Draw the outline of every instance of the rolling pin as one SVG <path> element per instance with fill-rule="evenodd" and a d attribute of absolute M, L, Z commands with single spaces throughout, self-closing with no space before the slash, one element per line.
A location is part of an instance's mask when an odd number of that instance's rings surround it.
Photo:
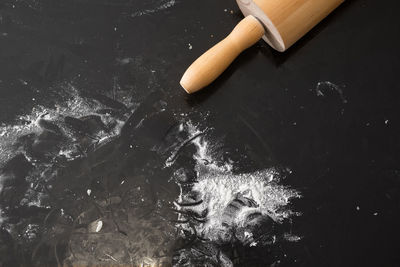
<path fill-rule="evenodd" d="M 345 0 L 237 0 L 237 3 L 245 18 L 241 20 L 229 35 L 224 39 L 206 52 L 190 65 L 181 79 L 180 83 L 187 93 L 193 93 L 203 88 L 213 82 L 233 61 L 242 51 L 253 45 L 262 38 L 273 48 L 278 51 L 283 52 L 291 46 L 322 20 Z"/>

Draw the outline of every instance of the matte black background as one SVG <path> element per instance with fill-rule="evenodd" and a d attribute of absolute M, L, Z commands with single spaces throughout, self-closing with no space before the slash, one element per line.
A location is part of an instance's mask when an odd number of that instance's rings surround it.
<path fill-rule="evenodd" d="M 242 17 L 234 1 L 220 0 L 179 0 L 174 7 L 151 14 L 133 18 L 128 15 L 146 7 L 146 1 L 66 0 L 2 0 L 0 4 L 0 32 L 8 34 L 0 36 L 0 123 L 12 123 L 17 115 L 28 113 L 36 105 L 51 105 L 58 100 L 51 97 L 57 83 L 71 80 L 81 90 L 106 92 L 111 90 L 113 77 L 118 76 L 122 85 L 130 85 L 138 101 L 153 91 L 161 91 L 168 100 L 168 107 L 176 113 L 208 114 L 207 123 L 224 141 L 224 148 L 244 172 L 279 165 L 289 167 L 293 172 L 284 182 L 302 192 L 303 198 L 293 204 L 303 214 L 293 222 L 293 231 L 304 237 L 300 242 L 286 244 L 283 249 L 288 257 L 280 266 L 398 266 L 400 261 L 399 250 L 400 229 L 400 119 L 399 114 L 400 26 L 398 1 L 349 0 L 284 54 L 275 52 L 262 41 L 242 54 L 216 82 L 200 93 L 188 97 L 179 86 L 179 80 L 186 67 L 200 54 L 227 34 Z M 127 57 L 142 57 L 142 64 L 156 73 L 124 70 L 115 64 L 115 59 Z M 343 93 L 343 100 L 336 91 L 325 90 L 325 96 L 318 96 L 315 89 L 319 81 L 329 81 L 339 86 Z M 28 85 L 22 84 L 20 80 L 30 81 Z M 188 49 L 189 42 L 194 48 Z"/>

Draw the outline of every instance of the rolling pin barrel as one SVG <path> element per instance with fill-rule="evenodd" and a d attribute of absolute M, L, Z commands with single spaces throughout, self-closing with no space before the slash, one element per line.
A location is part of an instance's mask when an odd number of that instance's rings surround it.
<path fill-rule="evenodd" d="M 345 0 L 236 0 L 239 7 L 245 16 L 252 15 L 258 18 L 266 28 L 266 32 L 263 38 L 269 45 L 278 51 L 282 52 L 286 50 L 296 42 L 341 4 Z"/>

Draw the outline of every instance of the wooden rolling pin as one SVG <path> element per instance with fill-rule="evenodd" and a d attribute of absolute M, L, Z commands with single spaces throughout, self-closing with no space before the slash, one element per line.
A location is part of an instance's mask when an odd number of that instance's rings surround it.
<path fill-rule="evenodd" d="M 245 17 L 233 30 L 227 37 L 206 52 L 195 61 L 186 71 L 181 79 L 180 83 L 187 93 L 193 93 L 203 88 L 213 82 L 232 62 L 242 51 L 253 45 L 262 38 L 272 47 L 278 51 L 282 52 L 286 50 L 341 4 L 345 0 L 237 0 L 238 5 Z"/>

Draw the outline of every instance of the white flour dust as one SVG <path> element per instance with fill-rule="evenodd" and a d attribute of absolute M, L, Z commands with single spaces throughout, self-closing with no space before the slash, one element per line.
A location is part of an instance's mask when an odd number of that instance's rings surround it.
<path fill-rule="evenodd" d="M 161 0 L 160 2 L 159 0 L 156 6 L 157 7 L 137 11 L 131 14 L 131 17 L 138 17 L 140 16 L 152 14 L 172 7 L 176 4 L 176 0 Z"/>
<path fill-rule="evenodd" d="M 201 230 L 207 238 L 214 239 L 218 238 L 220 233 L 227 230 L 223 223 L 227 223 L 237 228 L 246 227 L 249 215 L 259 213 L 261 215 L 268 216 L 276 222 L 280 222 L 294 214 L 291 210 L 282 210 L 282 208 L 289 204 L 291 198 L 300 196 L 295 192 L 277 184 L 279 179 L 273 177 L 278 174 L 271 170 L 266 170 L 258 172 L 238 175 L 228 172 L 221 172 L 218 170 L 211 170 L 206 168 L 203 173 L 199 173 L 200 177 L 199 181 L 195 184 L 192 190 L 200 193 L 200 196 L 203 201 L 199 208 L 209 210 L 207 222 L 203 225 Z M 231 208 L 228 206 L 238 204 L 242 205 L 240 208 L 236 210 L 237 206 Z M 241 204 L 245 202 L 246 206 Z M 237 203 L 233 202 L 238 199 Z"/>
<path fill-rule="evenodd" d="M 190 123 L 186 123 L 182 129 L 188 132 L 189 139 L 195 146 L 197 151 L 193 156 L 196 162 L 196 168 L 197 178 L 189 190 L 181 184 L 181 193 L 175 204 L 176 208 L 181 211 L 180 220 L 187 220 L 188 216 L 196 220 L 195 229 L 201 237 L 212 241 L 229 242 L 232 238 L 232 232 L 242 242 L 250 246 L 257 246 L 258 239 L 252 235 L 256 225 L 269 220 L 273 223 L 280 224 L 290 217 L 301 215 L 288 207 L 292 199 L 300 197 L 300 193 L 295 190 L 279 184 L 281 175 L 278 171 L 272 168 L 251 173 L 233 173 L 232 168 L 232 163 L 219 162 L 212 156 L 213 144 L 203 136 L 199 136 L 200 131 Z M 177 157 L 173 155 L 166 161 L 167 167 L 172 164 L 171 158 Z M 281 237 L 290 241 L 298 241 L 293 239 Z M 178 171 L 177 176 L 186 175 Z M 177 178 L 182 180 L 186 180 L 183 176 Z M 189 204 L 196 203 L 196 205 Z"/>
<path fill-rule="evenodd" d="M 100 116 L 102 121 L 106 124 L 114 122 L 115 126 L 109 132 L 101 131 L 96 135 L 96 139 L 101 143 L 105 142 L 118 134 L 123 124 L 123 120 L 117 119 L 112 116 L 108 113 L 100 114 L 95 111 L 106 107 L 96 101 L 81 97 L 78 91 L 70 85 L 63 88 L 63 93 L 66 94 L 68 99 L 55 105 L 54 108 L 46 108 L 40 105 L 33 108 L 31 113 L 17 117 L 14 124 L 0 124 L 0 167 L 9 159 L 18 153 L 23 152 L 17 149 L 14 145 L 20 137 L 30 134 L 39 134 L 43 131 L 42 127 L 38 123 L 40 119 L 50 121 L 61 128 L 68 136 L 71 131 L 63 125 L 63 121 L 66 116 L 77 118 L 92 115 L 96 115 Z M 76 149 L 73 145 L 74 140 L 72 138 L 69 142 L 65 142 L 63 148 L 60 150 L 59 155 L 64 155 L 71 158 Z M 120 97 L 119 101 L 127 105 L 131 104 L 129 99 L 125 97 Z"/>
<path fill-rule="evenodd" d="M 13 124 L 0 124 L 0 167 L 4 166 L 10 159 L 19 154 L 23 154 L 28 162 L 34 167 L 24 179 L 30 184 L 20 205 L 35 206 L 41 207 L 44 194 L 37 190 L 38 186 L 43 179 L 50 179 L 55 172 L 53 162 L 61 158 L 68 161 L 81 156 L 85 149 L 99 146 L 110 141 L 119 134 L 124 122 L 133 111 L 128 107 L 133 105 L 130 98 L 121 95 L 119 92 L 114 100 L 127 107 L 117 115 L 113 114 L 114 110 L 108 107 L 106 98 L 98 98 L 102 101 L 95 100 L 89 97 L 82 97 L 77 89 L 70 85 L 59 88 L 60 96 L 65 101 L 60 101 L 52 107 L 35 106 L 29 114 L 18 116 Z M 80 137 L 75 134 L 72 128 L 67 125 L 65 119 L 68 117 L 77 121 L 81 118 L 96 118 L 99 125 L 105 126 L 92 135 Z M 4 181 L 10 178 L 8 174 L 0 173 L 0 193 L 3 189 Z M 0 226 L 3 221 L 0 208 Z M 57 139 L 55 144 L 53 139 L 55 135 Z M 50 133 L 50 138 L 46 133 Z"/>
<path fill-rule="evenodd" d="M 345 104 L 348 102 L 344 95 L 343 91 L 341 87 L 341 86 L 335 84 L 329 81 L 320 81 L 319 83 L 318 81 L 316 88 L 315 87 L 315 92 L 317 95 L 318 96 L 324 97 L 327 92 L 328 91 L 332 91 L 336 92 L 339 96 L 343 104 Z"/>

